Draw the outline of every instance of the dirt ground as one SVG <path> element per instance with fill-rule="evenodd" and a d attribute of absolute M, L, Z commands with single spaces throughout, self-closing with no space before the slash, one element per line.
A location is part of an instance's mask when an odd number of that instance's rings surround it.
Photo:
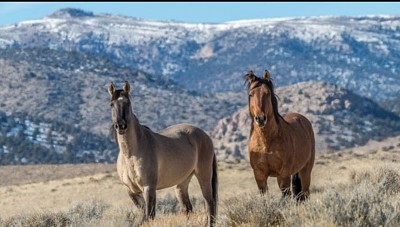
<path fill-rule="evenodd" d="M 37 212 L 60 211 L 70 208 L 73 204 L 93 200 L 100 200 L 117 207 L 129 207 L 133 206 L 127 194 L 126 188 L 120 181 L 116 171 L 116 164 L 89 164 L 75 165 L 68 164 L 60 165 L 0 166 L 0 218 L 5 219 L 12 216 Z M 338 184 L 349 181 L 352 171 L 357 170 L 376 168 L 382 166 L 391 166 L 398 167 L 400 162 L 400 136 L 379 142 L 372 142 L 363 147 L 346 150 L 341 152 L 317 154 L 312 176 L 311 193 L 320 191 L 333 182 Z M 218 163 L 219 175 L 219 201 L 226 201 L 233 197 L 239 196 L 246 193 L 258 193 L 257 188 L 250 165 L 246 160 L 236 164 Z M 193 178 L 189 187 L 189 196 L 202 199 L 200 188 L 195 178 Z M 157 199 L 166 196 L 175 196 L 174 187 L 157 191 Z M 277 185 L 276 178 L 268 178 L 269 193 L 280 193 Z"/>

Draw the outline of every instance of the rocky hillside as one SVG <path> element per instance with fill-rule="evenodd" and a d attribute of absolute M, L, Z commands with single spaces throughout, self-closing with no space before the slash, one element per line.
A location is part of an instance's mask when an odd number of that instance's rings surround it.
<path fill-rule="evenodd" d="M 383 101 L 380 104 L 382 107 L 388 110 L 390 110 L 400 116 L 400 97 L 397 97 L 395 98 Z"/>
<path fill-rule="evenodd" d="M 124 80 L 130 81 L 132 86 L 132 103 L 133 109 L 141 123 L 156 131 L 176 123 L 185 122 L 197 125 L 210 132 L 216 124 L 222 117 L 232 114 L 244 104 L 237 94 L 229 93 L 209 95 L 201 95 L 182 88 L 174 82 L 155 75 L 151 75 L 128 67 L 124 67 L 111 61 L 106 57 L 98 57 L 81 53 L 47 49 L 12 49 L 0 50 L 0 102 L 1 112 L 4 116 L 0 133 L 0 164 L 19 164 L 73 162 L 96 162 L 113 161 L 118 147 L 109 139 L 109 129 L 111 125 L 111 116 L 107 87 L 111 80 L 121 87 Z M 52 134 L 58 138 L 56 143 L 52 142 Z M 81 157 L 86 151 L 90 156 Z M 25 147 L 35 147 L 30 150 Z"/>
<path fill-rule="evenodd" d="M 395 16 L 335 17 L 313 17 L 251 20 L 230 22 L 218 24 L 196 24 L 168 21 L 155 21 L 104 14 L 95 14 L 77 9 L 62 9 L 42 19 L 22 22 L 0 28 L 0 48 L 49 48 L 55 50 L 79 51 L 101 56 L 105 55 L 114 61 L 153 74 L 162 75 L 173 80 L 189 89 L 204 92 L 229 91 L 241 91 L 241 83 L 236 79 L 250 69 L 260 73 L 267 67 L 279 82 L 278 86 L 284 86 L 304 81 L 324 81 L 351 90 L 360 95 L 376 100 L 397 98 L 400 84 L 399 72 L 400 50 L 400 18 Z"/>
<path fill-rule="evenodd" d="M 0 165 L 37 164 L 86 163 L 96 162 L 107 163 L 112 163 L 116 161 L 117 155 L 117 150 L 115 145 L 111 140 L 106 138 L 81 129 L 76 125 L 72 125 L 64 123 L 31 116 L 21 113 L 8 116 L 3 112 L 0 111 L 0 123 L 1 127 L 0 134 Z"/>
<path fill-rule="evenodd" d="M 111 117 L 107 87 L 111 81 L 116 82 L 117 86 L 121 86 L 124 80 L 130 81 L 132 85 L 132 96 L 133 108 L 140 121 L 155 130 L 159 130 L 179 122 L 185 122 L 202 125 L 204 129 L 211 131 L 219 119 L 237 110 L 245 101 L 235 98 L 236 94 L 202 95 L 181 88 L 173 82 L 166 80 L 159 76 L 152 75 L 127 67 L 123 67 L 110 61 L 106 58 L 100 58 L 74 52 L 66 52 L 47 49 L 9 49 L 0 51 L 0 94 L 1 98 L 0 105 L 8 115 L 19 112 L 64 122 L 70 124 L 77 125 L 83 129 L 98 134 L 107 135 Z"/>
<path fill-rule="evenodd" d="M 399 135 L 400 131 L 400 118 L 396 115 L 383 109 L 377 104 L 371 100 L 359 96 L 348 90 L 338 87 L 338 86 L 320 82 L 315 83 L 307 82 L 280 88 L 278 88 L 276 92 L 278 96 L 279 112 L 283 115 L 289 112 L 297 112 L 301 113 L 309 119 L 313 126 L 316 139 L 317 152 L 335 151 L 339 151 L 345 148 L 349 148 L 364 145 L 371 139 L 376 140 L 381 140 L 387 137 Z M 234 114 L 221 120 L 212 132 L 212 136 L 215 138 L 219 159 L 226 160 L 233 160 L 247 157 L 247 145 L 251 122 L 248 111 L 247 105 Z"/>

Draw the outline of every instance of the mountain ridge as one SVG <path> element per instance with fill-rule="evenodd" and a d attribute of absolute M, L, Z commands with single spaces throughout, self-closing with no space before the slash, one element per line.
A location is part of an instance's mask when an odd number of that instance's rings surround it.
<path fill-rule="evenodd" d="M 229 91 L 238 92 L 242 86 L 234 80 L 250 69 L 261 71 L 268 68 L 280 82 L 278 86 L 284 86 L 304 81 L 323 81 L 339 85 L 376 101 L 398 96 L 397 92 L 400 86 L 400 80 L 397 76 L 400 66 L 395 63 L 400 61 L 400 46 L 400 16 L 324 17 L 281 18 L 234 21 L 213 24 L 177 22 L 139 19 L 130 17 L 104 14 L 93 14 L 93 16 L 77 17 L 46 17 L 39 20 L 27 21 L 0 28 L 0 47 L 5 48 L 20 47 L 18 48 L 47 47 L 53 49 L 73 50 L 100 55 L 104 54 L 119 64 L 130 66 L 151 74 L 158 74 L 173 80 L 188 89 L 204 93 Z M 219 78 L 210 82 L 209 77 Z M 90 13 L 80 12 L 85 15 Z"/>

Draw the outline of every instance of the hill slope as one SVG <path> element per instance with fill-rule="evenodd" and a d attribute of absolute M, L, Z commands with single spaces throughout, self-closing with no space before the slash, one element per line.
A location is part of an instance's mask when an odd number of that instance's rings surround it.
<path fill-rule="evenodd" d="M 115 81 L 119 87 L 125 79 L 130 81 L 132 86 L 132 103 L 133 109 L 141 123 L 149 126 L 152 130 L 157 131 L 176 123 L 185 122 L 200 126 L 210 132 L 219 119 L 236 111 L 244 103 L 234 94 L 201 95 L 194 92 L 190 92 L 171 81 L 156 75 L 151 75 L 129 67 L 123 67 L 111 61 L 106 57 L 98 57 L 81 53 L 47 49 L 13 49 L 0 50 L 0 101 L 1 111 L 4 111 L 0 139 L 6 147 L 0 148 L 1 164 L 58 163 L 61 159 L 68 163 L 72 156 L 76 156 L 87 150 L 93 151 L 97 155 L 85 160 L 91 162 L 102 160 L 97 152 L 106 152 L 111 158 L 105 160 L 110 161 L 115 160 L 117 148 L 108 138 L 111 121 L 111 113 L 107 88 L 110 81 Z M 45 158 L 51 154 L 57 154 L 56 144 L 47 142 L 50 137 L 45 136 L 45 141 L 32 136 L 34 132 L 48 132 L 59 127 L 72 129 L 66 131 L 62 129 L 57 131 L 64 138 L 76 138 L 76 140 L 62 139 L 61 143 L 63 147 L 57 156 L 52 158 Z M 34 145 L 41 152 L 37 155 L 30 154 L 24 147 Z M 61 155 L 65 150 L 70 158 L 64 159 Z M 83 161 L 78 157 L 77 162 Z M 87 142 L 81 141 L 85 137 Z M 19 115 L 25 116 L 22 120 Z"/>

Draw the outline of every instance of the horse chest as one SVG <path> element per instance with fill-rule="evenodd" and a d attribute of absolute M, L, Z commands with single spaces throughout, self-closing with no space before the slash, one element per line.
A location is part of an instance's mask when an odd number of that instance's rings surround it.
<path fill-rule="evenodd" d="M 121 181 L 132 191 L 137 193 L 143 191 L 142 180 L 140 176 L 140 173 L 138 169 L 138 165 L 133 163 L 132 162 L 132 161 L 127 159 L 123 157 L 119 157 L 118 160 L 118 164 L 117 166 L 118 172 L 120 176 Z"/>
<path fill-rule="evenodd" d="M 273 177 L 275 177 L 279 175 L 282 169 L 283 164 L 282 159 L 278 156 L 279 153 L 275 151 L 267 152 L 266 153 L 264 149 L 260 150 L 254 150 L 250 151 L 250 160 L 252 168 L 255 169 L 259 170 L 263 172 L 267 175 Z"/>

